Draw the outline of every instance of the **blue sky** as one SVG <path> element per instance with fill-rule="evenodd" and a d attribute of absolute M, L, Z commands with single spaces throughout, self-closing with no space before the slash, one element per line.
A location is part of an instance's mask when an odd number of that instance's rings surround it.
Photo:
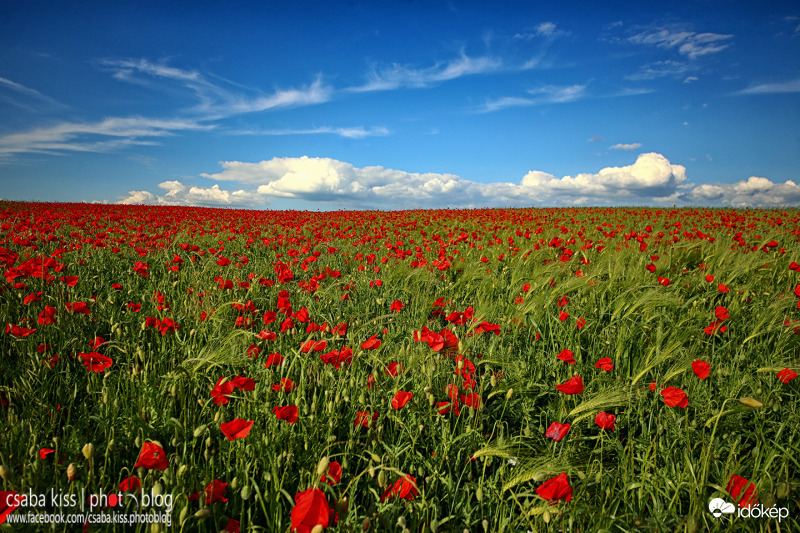
<path fill-rule="evenodd" d="M 324 3 L 299 1 L 281 2 L 108 3 L 13 2 L 3 7 L 0 41 L 0 198 L 15 200 L 108 202 L 288 209 L 416 208 L 589 205 L 664 205 L 775 206 L 800 204 L 800 7 L 794 2 L 687 1 L 672 4 L 573 2 L 542 6 L 535 2 L 356 1 Z"/>

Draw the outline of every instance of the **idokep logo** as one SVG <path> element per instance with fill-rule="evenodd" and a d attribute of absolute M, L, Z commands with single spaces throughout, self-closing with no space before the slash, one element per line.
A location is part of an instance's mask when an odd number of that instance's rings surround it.
<path fill-rule="evenodd" d="M 709 506 L 709 511 L 711 512 L 715 519 L 723 519 L 728 518 L 727 514 L 728 515 L 735 513 L 736 508 L 734 504 L 726 502 L 726 501 L 720 498 L 715 498 L 710 501 Z"/>
<path fill-rule="evenodd" d="M 760 504 L 755 504 L 737 508 L 733 503 L 727 502 L 721 498 L 714 498 L 709 503 L 709 510 L 716 519 L 721 520 L 728 519 L 734 515 L 740 518 L 761 518 L 772 519 L 777 518 L 779 523 L 783 519 L 789 517 L 789 510 L 786 506 L 780 508 L 776 506 L 766 507 Z"/>

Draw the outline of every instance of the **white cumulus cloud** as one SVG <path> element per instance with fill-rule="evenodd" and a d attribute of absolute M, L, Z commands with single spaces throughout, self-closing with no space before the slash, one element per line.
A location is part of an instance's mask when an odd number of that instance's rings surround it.
<path fill-rule="evenodd" d="M 224 161 L 220 172 L 200 174 L 202 178 L 215 182 L 212 186 L 203 187 L 175 180 L 159 183 L 159 194 L 144 191 L 131 191 L 120 203 L 249 207 L 263 208 L 274 200 L 288 199 L 314 203 L 323 207 L 389 209 L 505 207 L 591 205 L 724 205 L 737 207 L 752 206 L 800 205 L 800 187 L 793 180 L 778 184 L 764 177 L 752 177 L 733 184 L 710 184 L 694 185 L 689 183 L 684 166 L 672 163 L 660 153 L 641 153 L 631 165 L 606 167 L 597 171 L 559 177 L 541 170 L 531 170 L 517 182 L 501 182 L 483 183 L 444 173 L 419 173 L 374 166 L 357 167 L 341 160 L 308 156 L 275 158 L 258 162 Z"/>

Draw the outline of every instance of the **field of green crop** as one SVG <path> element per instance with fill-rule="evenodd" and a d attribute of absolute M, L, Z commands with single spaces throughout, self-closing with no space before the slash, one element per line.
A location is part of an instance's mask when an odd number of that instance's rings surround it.
<path fill-rule="evenodd" d="M 0 531 L 223 531 L 597 532 L 800 531 L 800 264 L 800 213 L 795 210 L 583 209 L 366 212 L 291 212 L 0 202 L 0 310 L 4 331 L 0 332 Z M 31 525 L 33 520 L 60 520 L 68 523 Z"/>

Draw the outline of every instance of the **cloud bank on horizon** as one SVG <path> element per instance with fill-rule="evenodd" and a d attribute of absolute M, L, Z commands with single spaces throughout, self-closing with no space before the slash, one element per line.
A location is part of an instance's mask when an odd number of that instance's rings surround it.
<path fill-rule="evenodd" d="M 500 207 L 651 205 L 721 205 L 733 207 L 775 207 L 800 202 L 800 186 L 790 180 L 780 183 L 756 176 L 731 184 L 690 184 L 683 165 L 673 164 L 662 154 L 641 153 L 633 164 L 620 167 L 606 167 L 597 172 L 560 177 L 538 170 L 529 171 L 516 183 L 507 182 L 481 183 L 450 174 L 409 172 L 376 166 L 356 167 L 349 163 L 329 158 L 307 157 L 285 157 L 257 162 L 223 161 L 221 172 L 200 174 L 204 179 L 231 184 L 223 187 L 218 183 L 205 187 L 174 180 L 158 183 L 160 191 L 132 190 L 117 203 L 128 204 L 218 206 L 248 208 L 267 208 L 274 199 L 302 200 L 324 208 L 367 209 L 418 209 Z"/>

